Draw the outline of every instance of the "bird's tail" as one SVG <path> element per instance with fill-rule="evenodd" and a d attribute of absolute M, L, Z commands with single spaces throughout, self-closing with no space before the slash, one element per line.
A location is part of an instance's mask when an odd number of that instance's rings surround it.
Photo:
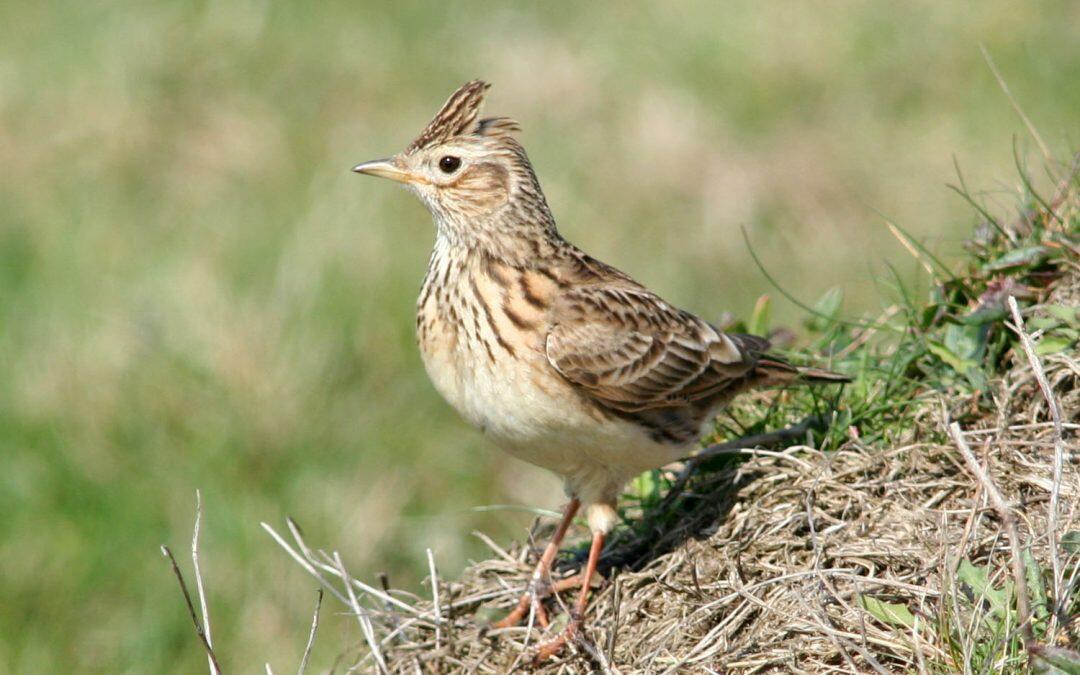
<path fill-rule="evenodd" d="M 850 377 L 842 374 L 822 369 L 796 366 L 770 355 L 761 355 L 755 367 L 755 372 L 767 382 L 779 384 L 814 384 L 847 383 L 852 381 Z"/>
<path fill-rule="evenodd" d="M 770 345 L 767 339 L 760 336 L 741 334 L 728 335 L 737 342 L 745 354 L 756 360 L 753 372 L 759 384 L 807 384 L 850 383 L 852 379 L 845 375 L 821 369 L 796 366 L 766 352 Z"/>

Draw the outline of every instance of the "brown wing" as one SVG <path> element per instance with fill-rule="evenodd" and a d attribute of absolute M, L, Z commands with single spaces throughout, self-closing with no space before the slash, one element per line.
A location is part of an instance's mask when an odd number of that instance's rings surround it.
<path fill-rule="evenodd" d="M 756 354 L 695 316 L 671 306 L 646 289 L 622 282 L 581 287 L 567 292 L 553 309 L 553 326 L 547 336 L 546 351 L 549 362 L 566 378 L 579 386 L 600 403 L 621 411 L 632 412 L 690 404 L 712 398 L 740 381 L 754 366 Z"/>

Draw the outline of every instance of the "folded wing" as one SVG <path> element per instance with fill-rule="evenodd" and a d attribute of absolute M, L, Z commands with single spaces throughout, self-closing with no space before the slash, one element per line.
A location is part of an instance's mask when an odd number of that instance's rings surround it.
<path fill-rule="evenodd" d="M 553 326 L 546 338 L 546 351 L 549 362 L 564 376 L 604 406 L 627 413 L 705 403 L 712 399 L 722 398 L 729 389 L 742 383 L 753 368 L 764 345 L 744 343 L 737 337 L 730 337 L 690 313 L 674 308 L 644 288 L 620 284 L 584 286 L 568 292 L 554 309 Z"/>

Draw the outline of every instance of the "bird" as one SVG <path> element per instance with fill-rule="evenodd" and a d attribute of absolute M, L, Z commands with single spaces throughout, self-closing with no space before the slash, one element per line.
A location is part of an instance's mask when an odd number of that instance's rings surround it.
<path fill-rule="evenodd" d="M 838 383 L 849 378 L 824 370 L 796 367 L 769 353 L 769 340 L 758 336 L 729 333 L 672 304 L 616 268 L 591 256 L 562 237 L 523 145 L 517 139 L 521 126 L 510 118 L 480 116 L 490 84 L 475 79 L 457 89 L 415 139 L 396 155 L 359 164 L 352 171 L 399 182 L 428 208 L 436 226 L 435 242 L 417 302 L 416 333 L 423 364 L 436 389 L 458 413 L 509 454 L 561 476 L 569 499 L 556 530 L 537 563 L 527 590 L 497 628 L 515 625 L 532 615 L 545 628 L 549 622 L 541 599 L 553 590 L 580 587 L 565 630 L 538 648 L 537 659 L 550 658 L 584 630 L 589 591 L 605 539 L 618 522 L 617 499 L 630 478 L 685 457 L 709 427 L 717 412 L 735 396 L 750 389 L 796 383 Z M 581 573 L 552 585 L 549 572 L 564 537 L 580 508 L 592 534 L 588 558 Z"/>

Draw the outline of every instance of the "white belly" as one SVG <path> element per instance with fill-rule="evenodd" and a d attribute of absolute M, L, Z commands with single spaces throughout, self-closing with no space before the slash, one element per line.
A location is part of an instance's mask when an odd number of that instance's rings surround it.
<path fill-rule="evenodd" d="M 532 363 L 508 358 L 490 360 L 458 352 L 435 349 L 424 352 L 425 367 L 437 390 L 466 419 L 479 428 L 500 447 L 520 459 L 550 470 L 564 477 L 574 492 L 588 501 L 622 485 L 625 481 L 643 471 L 664 465 L 684 455 L 688 449 L 655 442 L 638 426 L 616 417 L 592 413 L 576 399 L 576 394 L 551 371 L 550 379 L 537 374 L 537 370 L 551 367 L 536 354 Z"/>
<path fill-rule="evenodd" d="M 517 358 L 496 358 L 493 363 L 485 354 L 471 353 L 463 340 L 450 350 L 436 348 L 423 351 L 425 367 L 437 390 L 462 416 L 502 446 L 523 446 L 541 444 L 562 432 L 583 432 L 595 423 L 568 401 L 568 393 L 547 385 L 548 392 L 536 384 L 537 368 L 546 366 L 536 361 L 538 355 L 530 355 L 531 363 Z"/>

